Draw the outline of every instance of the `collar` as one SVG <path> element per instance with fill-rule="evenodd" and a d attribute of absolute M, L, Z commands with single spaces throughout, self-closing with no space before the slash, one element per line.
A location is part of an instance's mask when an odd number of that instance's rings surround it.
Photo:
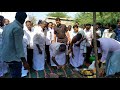
<path fill-rule="evenodd" d="M 15 20 L 13 21 L 18 24 L 22 29 L 23 27 L 23 26 L 19 21 Z"/>

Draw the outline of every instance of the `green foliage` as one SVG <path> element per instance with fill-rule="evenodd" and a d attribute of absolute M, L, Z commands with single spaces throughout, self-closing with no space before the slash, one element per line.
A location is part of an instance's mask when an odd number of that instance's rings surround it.
<path fill-rule="evenodd" d="M 46 15 L 50 17 L 55 17 L 64 18 L 68 18 L 70 17 L 66 14 L 68 13 L 62 12 L 51 12 Z"/>
<path fill-rule="evenodd" d="M 96 22 L 99 22 L 103 24 L 104 25 L 109 23 L 112 24 L 117 24 L 117 19 L 119 19 L 120 17 L 120 12 L 96 12 Z M 75 21 L 78 21 L 80 24 L 84 24 L 88 23 L 93 24 L 93 12 L 80 12 L 76 14 L 75 17 Z"/>

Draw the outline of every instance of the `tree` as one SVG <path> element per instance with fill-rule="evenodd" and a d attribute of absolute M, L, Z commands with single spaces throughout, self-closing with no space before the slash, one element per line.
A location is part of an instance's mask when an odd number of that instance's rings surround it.
<path fill-rule="evenodd" d="M 36 25 L 36 21 L 37 21 L 36 17 L 32 15 L 28 15 L 29 19 L 33 24 L 33 26 Z"/>
<path fill-rule="evenodd" d="M 117 24 L 117 19 L 119 19 L 120 17 L 120 12 L 96 12 L 96 22 L 99 22 L 103 24 L 104 25 L 109 24 L 107 23 L 113 24 Z M 93 15 L 92 17 L 92 12 L 79 12 L 81 13 L 77 13 L 75 16 L 75 21 L 77 21 L 81 24 L 86 24 L 87 23 L 94 24 L 92 23 Z"/>
<path fill-rule="evenodd" d="M 46 15 L 50 17 L 56 17 L 63 18 L 67 18 L 71 17 L 66 14 L 68 13 L 62 12 L 51 12 Z"/>

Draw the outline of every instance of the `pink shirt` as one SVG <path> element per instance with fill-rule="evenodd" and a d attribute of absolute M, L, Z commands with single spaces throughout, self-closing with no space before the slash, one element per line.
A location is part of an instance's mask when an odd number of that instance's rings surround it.
<path fill-rule="evenodd" d="M 113 52 L 119 49 L 120 49 L 120 42 L 117 41 L 111 38 L 102 38 L 98 39 L 100 42 L 100 47 L 102 51 L 102 56 L 101 60 L 103 63 L 104 59 L 105 61 L 109 52 Z"/>

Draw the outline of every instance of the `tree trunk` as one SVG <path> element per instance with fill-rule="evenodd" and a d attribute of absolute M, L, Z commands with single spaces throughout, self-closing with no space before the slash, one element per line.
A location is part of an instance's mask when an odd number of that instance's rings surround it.
<path fill-rule="evenodd" d="M 97 61 L 98 61 L 97 46 L 96 39 L 96 32 L 95 28 L 96 22 L 96 12 L 93 12 L 93 29 L 94 41 L 94 46 L 95 58 L 96 61 L 95 62 L 96 66 L 95 64 L 96 68 L 96 76 L 98 79 L 99 75 L 99 69 Z"/>

